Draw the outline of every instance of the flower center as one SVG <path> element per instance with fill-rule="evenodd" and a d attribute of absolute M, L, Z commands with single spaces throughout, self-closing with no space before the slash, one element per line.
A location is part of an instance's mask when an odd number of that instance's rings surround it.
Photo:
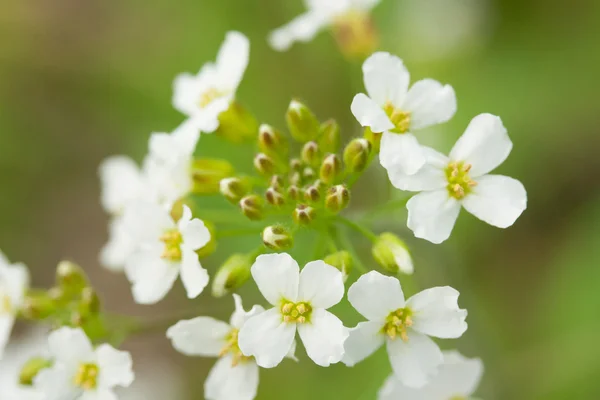
<path fill-rule="evenodd" d="M 459 162 L 451 162 L 448 166 L 445 171 L 448 183 L 447 188 L 450 195 L 451 196 L 457 199 L 462 199 L 471 192 L 472 188 L 478 183 L 471 179 L 469 172 L 472 166 L 469 164 L 461 161 Z"/>
<path fill-rule="evenodd" d="M 391 122 L 395 125 L 394 129 L 390 130 L 390 132 L 398 133 L 402 134 L 408 132 L 410 126 L 411 118 L 411 113 L 400 109 L 395 107 L 389 100 L 383 107 L 386 114 L 389 118 Z"/>
<path fill-rule="evenodd" d="M 215 100 L 226 95 L 228 91 L 220 90 L 214 87 L 212 87 L 207 90 L 201 94 L 198 104 L 200 108 L 206 108 L 211 103 Z"/>
<path fill-rule="evenodd" d="M 97 365 L 92 363 L 82 363 L 79 367 L 75 376 L 74 381 L 75 386 L 79 387 L 85 390 L 90 390 L 95 389 L 97 385 L 97 381 L 99 373 L 99 369 Z"/>
<path fill-rule="evenodd" d="M 220 357 L 224 356 L 229 353 L 233 356 L 232 362 L 232 366 L 234 367 L 241 363 L 248 361 L 252 359 L 252 357 L 245 356 L 241 351 L 238 344 L 238 339 L 239 329 L 233 328 L 226 337 L 226 344 L 221 350 L 219 354 Z"/>
<path fill-rule="evenodd" d="M 287 323 L 302 323 L 309 322 L 312 311 L 312 308 L 310 304 L 306 302 L 295 303 L 284 300 L 281 306 L 281 312 L 283 316 L 283 321 Z"/>
<path fill-rule="evenodd" d="M 344 54 L 350 57 L 365 57 L 371 54 L 376 50 L 379 40 L 378 33 L 373 23 L 371 16 L 366 12 L 359 10 L 351 10 L 335 17 L 332 26 L 334 36 Z"/>
<path fill-rule="evenodd" d="M 9 296 L 0 292 L 0 315 L 7 314 L 11 314 L 12 312 L 12 305 L 11 300 Z"/>
<path fill-rule="evenodd" d="M 401 308 L 397 310 L 390 313 L 386 319 L 386 322 L 383 328 L 383 333 L 393 340 L 399 337 L 405 342 L 409 341 L 408 340 L 407 330 L 413 323 L 411 316 L 412 316 L 412 311 L 408 308 Z"/>
<path fill-rule="evenodd" d="M 181 248 L 180 247 L 183 241 L 182 235 L 177 229 L 173 229 L 166 232 L 160 237 L 160 241 L 162 241 L 165 245 L 165 247 L 161 257 L 173 261 L 177 261 L 181 260 L 182 256 Z"/>

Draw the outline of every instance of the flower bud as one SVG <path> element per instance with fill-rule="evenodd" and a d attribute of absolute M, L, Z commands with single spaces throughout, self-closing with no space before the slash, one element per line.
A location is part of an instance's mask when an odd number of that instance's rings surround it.
<path fill-rule="evenodd" d="M 394 234 L 392 233 L 382 233 L 372 247 L 372 254 L 374 258 L 381 267 L 390 273 L 397 274 L 401 272 L 409 275 L 413 273 L 414 267 L 410 253 L 405 243 Z"/>
<path fill-rule="evenodd" d="M 55 313 L 62 299 L 57 299 L 52 296 L 50 291 L 34 290 L 29 290 L 24 299 L 20 310 L 20 314 L 23 318 L 31 320 L 42 320 L 47 318 Z M 64 293 L 60 288 L 56 288 L 61 294 L 64 298 Z"/>
<path fill-rule="evenodd" d="M 271 249 L 276 250 L 285 250 L 291 248 L 293 245 L 293 237 L 290 231 L 281 225 L 276 225 L 272 226 L 269 226 L 264 229 L 262 233 L 262 238 L 264 245 Z"/>
<path fill-rule="evenodd" d="M 79 308 L 79 314 L 87 316 L 90 315 L 95 315 L 99 313 L 101 308 L 100 300 L 95 290 L 91 287 L 87 287 L 82 290 L 78 310 Z"/>
<path fill-rule="evenodd" d="M 366 127 L 364 133 L 364 138 L 369 141 L 372 147 L 373 151 L 375 151 L 375 153 L 379 153 L 380 149 L 380 145 L 381 139 L 383 132 L 378 133 L 374 133 L 369 127 Z"/>
<path fill-rule="evenodd" d="M 284 197 L 278 190 L 273 187 L 269 187 L 265 193 L 265 197 L 268 202 L 272 205 L 278 207 L 284 205 L 285 201 Z"/>
<path fill-rule="evenodd" d="M 219 184 L 220 189 L 220 193 L 228 200 L 233 203 L 237 203 L 241 198 L 247 194 L 249 190 L 249 186 L 242 179 L 235 177 L 230 177 L 221 180 Z"/>
<path fill-rule="evenodd" d="M 372 18 L 368 12 L 364 12 L 356 11 L 337 18 L 334 22 L 332 26 L 333 35 L 340 49 L 345 56 L 350 59 L 364 59 L 373 53 L 379 47 L 379 35 L 373 22 Z"/>
<path fill-rule="evenodd" d="M 35 357 L 28 360 L 22 368 L 19 375 L 19 384 L 26 386 L 32 386 L 35 378 L 41 370 L 48 368 L 52 365 L 51 360 L 41 357 Z"/>
<path fill-rule="evenodd" d="M 215 252 L 217 247 L 217 238 L 215 225 L 212 222 L 204 220 L 204 225 L 208 230 L 210 234 L 210 239 L 208 243 L 196 251 L 196 254 L 201 258 L 207 257 Z"/>
<path fill-rule="evenodd" d="M 234 173 L 234 168 L 228 161 L 221 159 L 206 159 L 197 159 L 192 162 L 191 173 L 193 184 L 193 193 L 206 195 L 219 193 L 220 187 L 220 181 L 225 178 L 232 176 Z"/>
<path fill-rule="evenodd" d="M 315 203 L 319 201 L 321 197 L 321 195 L 320 191 L 318 187 L 314 185 L 311 185 L 304 190 L 304 196 L 303 196 L 305 201 L 311 203 Z"/>
<path fill-rule="evenodd" d="M 302 172 L 302 179 L 305 181 L 309 181 L 315 178 L 315 173 L 313 169 L 309 167 L 306 167 Z"/>
<path fill-rule="evenodd" d="M 329 154 L 324 160 L 321 166 L 320 171 L 320 180 L 327 184 L 332 184 L 338 177 L 341 171 L 342 167 L 341 162 L 338 156 L 334 154 Z"/>
<path fill-rule="evenodd" d="M 252 220 L 258 220 L 262 219 L 263 215 L 263 211 L 262 202 L 260 198 L 256 195 L 248 195 L 240 200 L 239 205 L 241 209 L 243 214 L 248 218 Z"/>
<path fill-rule="evenodd" d="M 313 207 L 301 204 L 296 207 L 293 213 L 293 219 L 297 224 L 306 225 L 310 224 L 316 217 L 316 213 Z"/>
<path fill-rule="evenodd" d="M 290 181 L 291 185 L 300 186 L 301 186 L 303 181 L 302 174 L 299 172 L 293 172 L 290 177 Z"/>
<path fill-rule="evenodd" d="M 219 115 L 219 126 L 215 132 L 219 136 L 232 143 L 241 143 L 248 140 L 252 140 L 256 138 L 256 133 L 258 129 L 258 123 L 252 114 L 244 107 L 234 99 L 231 103 L 228 109 Z"/>
<path fill-rule="evenodd" d="M 278 190 L 281 190 L 284 186 L 285 183 L 283 177 L 280 175 L 274 175 L 269 179 L 270 186 Z"/>
<path fill-rule="evenodd" d="M 350 193 L 348 189 L 343 185 L 336 185 L 328 190 L 325 200 L 325 205 L 328 210 L 334 213 L 338 213 L 339 212 L 348 206 L 350 199 Z"/>
<path fill-rule="evenodd" d="M 271 126 L 267 124 L 262 124 L 259 128 L 258 144 L 261 151 L 272 156 L 283 158 L 287 154 L 288 150 L 288 144 L 285 137 L 278 131 Z"/>
<path fill-rule="evenodd" d="M 290 104 L 286 115 L 286 119 L 290 133 L 294 139 L 302 143 L 315 139 L 319 132 L 320 125 L 315 115 L 303 104 L 293 99 Z"/>
<path fill-rule="evenodd" d="M 325 257 L 324 262 L 336 268 L 342 272 L 343 278 L 345 282 L 350 273 L 352 269 L 352 258 L 349 252 L 345 251 L 339 251 Z"/>
<path fill-rule="evenodd" d="M 350 172 L 360 172 L 364 170 L 367 166 L 371 150 L 370 142 L 362 138 L 358 138 L 351 141 L 345 148 L 343 156 L 346 167 Z"/>
<path fill-rule="evenodd" d="M 251 274 L 250 269 L 251 269 L 252 261 L 248 255 L 242 254 L 232 254 L 220 267 L 216 273 L 212 283 L 212 294 L 216 297 L 221 297 L 242 286 L 250 278 Z"/>
<path fill-rule="evenodd" d="M 66 295 L 79 294 L 84 288 L 88 286 L 88 282 L 87 277 L 81 267 L 76 264 L 69 261 L 62 261 L 57 265 L 56 276 L 57 283 Z"/>
<path fill-rule="evenodd" d="M 340 143 L 340 128 L 338 124 L 335 120 L 331 119 L 321 124 L 320 128 L 320 132 L 319 136 L 318 143 L 323 152 L 328 153 L 335 153 L 338 151 Z"/>
<path fill-rule="evenodd" d="M 292 185 L 288 188 L 287 192 L 287 196 L 292 200 L 298 200 L 300 197 L 300 190 L 297 186 L 293 185 Z"/>
<path fill-rule="evenodd" d="M 254 159 L 254 167 L 260 174 L 265 175 L 271 175 L 275 172 L 276 168 L 275 162 L 272 158 L 267 155 L 263 153 L 258 153 Z"/>
<path fill-rule="evenodd" d="M 301 155 L 302 161 L 308 165 L 313 167 L 317 167 L 320 163 L 321 159 L 321 153 L 318 145 L 315 141 L 311 141 L 306 143 L 303 147 L 301 151 Z"/>

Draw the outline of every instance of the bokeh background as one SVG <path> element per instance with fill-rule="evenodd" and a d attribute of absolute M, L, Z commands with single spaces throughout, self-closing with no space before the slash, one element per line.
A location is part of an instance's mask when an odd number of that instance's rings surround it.
<path fill-rule="evenodd" d="M 600 388 L 600 118 L 600 1 L 584 0 L 383 0 L 373 13 L 382 38 L 381 48 L 403 57 L 414 80 L 428 76 L 454 85 L 460 106 L 453 121 L 426 134 L 424 141 L 448 151 L 473 116 L 485 111 L 501 116 L 514 143 L 514 151 L 498 172 L 522 179 L 529 193 L 529 208 L 511 229 L 497 230 L 463 213 L 450 240 L 438 246 L 414 238 L 405 227 L 405 210 L 392 211 L 376 224 L 376 231 L 392 230 L 405 237 L 415 257 L 417 281 L 424 287 L 449 284 L 461 290 L 461 305 L 469 310 L 469 330 L 460 340 L 441 343 L 446 348 L 458 347 L 466 356 L 481 356 L 487 368 L 478 396 L 487 399 L 600 399 Z M 13 260 L 23 260 L 33 271 L 35 286 L 50 285 L 57 262 L 65 257 L 84 265 L 111 311 L 140 316 L 168 315 L 186 310 L 228 319 L 234 304 L 230 298 L 215 300 L 208 293 L 188 302 L 179 288 L 155 308 L 134 305 L 125 279 L 100 268 L 96 255 L 107 238 L 106 218 L 99 204 L 98 163 L 109 154 L 128 154 L 141 161 L 151 131 L 171 131 L 184 119 L 170 105 L 172 79 L 181 71 L 197 71 L 204 62 L 213 59 L 227 29 L 244 31 L 252 41 L 251 61 L 237 98 L 265 122 L 284 127 L 284 112 L 292 96 L 305 100 L 323 120 L 332 116 L 341 123 L 345 137 L 361 133 L 348 108 L 355 93 L 363 91 L 360 62 L 344 60 L 328 32 L 283 54 L 272 51 L 266 44 L 267 33 L 302 11 L 301 0 L 185 0 L 175 1 L 28 0 L 3 2 L 0 6 L 0 248 Z M 262 370 L 258 399 L 372 399 L 390 370 L 383 351 L 351 370 L 339 365 L 326 369 L 312 365 L 300 350 L 301 363 L 285 362 L 276 370 Z M 139 379 L 160 380 L 173 391 L 167 394 L 154 391 L 143 395 L 148 399 L 202 399 L 202 382 L 213 361 L 182 357 L 159 332 L 128 340 L 125 345 L 143 367 Z M 388 191 L 384 174 L 374 165 L 367 180 L 354 191 L 353 213 L 380 204 Z M 258 238 L 252 237 L 226 243 L 204 264 L 213 272 L 226 254 L 243 247 L 251 248 Z M 201 141 L 199 154 L 219 157 L 232 148 L 211 136 Z M 359 321 L 357 313 L 343 306 L 335 309 L 350 326 Z M 241 290 L 249 302 L 260 300 L 251 284 Z M 356 238 L 365 260 L 369 260 L 367 244 Z M 306 260 L 312 250 L 300 247 L 294 251 Z M 248 148 L 236 150 L 246 162 Z"/>

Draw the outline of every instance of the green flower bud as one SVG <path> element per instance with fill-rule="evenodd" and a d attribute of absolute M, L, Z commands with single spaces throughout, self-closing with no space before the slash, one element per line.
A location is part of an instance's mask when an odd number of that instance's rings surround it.
<path fill-rule="evenodd" d="M 278 207 L 284 205 L 285 201 L 285 199 L 283 195 L 276 189 L 272 187 L 269 187 L 265 193 L 265 197 L 268 202 L 272 205 Z"/>
<path fill-rule="evenodd" d="M 319 136 L 318 143 L 323 152 L 328 153 L 335 153 L 338 151 L 340 143 L 340 128 L 338 124 L 335 120 L 331 119 L 321 124 L 320 128 L 320 132 Z"/>
<path fill-rule="evenodd" d="M 325 257 L 324 262 L 336 268 L 342 272 L 343 277 L 345 282 L 352 269 L 353 261 L 351 256 L 349 252 L 345 251 L 339 251 Z"/>
<path fill-rule="evenodd" d="M 287 196 L 292 200 L 299 200 L 300 196 L 300 190 L 297 186 L 293 185 L 292 185 L 288 188 L 287 192 Z"/>
<path fill-rule="evenodd" d="M 348 171 L 353 172 L 361 172 L 366 168 L 371 150 L 370 142 L 362 138 L 358 138 L 351 141 L 346 147 L 343 154 L 344 162 Z"/>
<path fill-rule="evenodd" d="M 293 236 L 290 231 L 281 225 L 276 225 L 272 226 L 269 226 L 264 229 L 262 233 L 262 238 L 264 245 L 271 249 L 276 250 L 285 250 L 291 248 L 293 245 Z"/>
<path fill-rule="evenodd" d="M 298 186 L 302 186 L 303 178 L 302 179 L 302 174 L 299 172 L 293 172 L 290 177 L 290 183 L 293 185 Z"/>
<path fill-rule="evenodd" d="M 220 189 L 220 181 L 225 178 L 232 176 L 234 173 L 234 168 L 228 161 L 221 159 L 197 159 L 192 162 L 191 172 L 193 183 L 193 187 L 192 192 L 196 194 L 201 194 L 206 195 L 219 193 Z"/>
<path fill-rule="evenodd" d="M 309 167 L 306 167 L 302 172 L 302 177 L 303 181 L 309 181 L 314 179 L 315 177 L 315 173 L 313 169 Z"/>
<path fill-rule="evenodd" d="M 315 115 L 303 104 L 295 100 L 290 103 L 286 116 L 286 119 L 290 133 L 294 139 L 302 143 L 315 139 L 319 132 L 320 125 Z"/>
<path fill-rule="evenodd" d="M 20 310 L 19 311 L 21 316 L 26 319 L 33 320 L 42 320 L 47 318 L 56 313 L 60 302 L 64 297 L 64 293 L 62 289 L 56 288 L 60 293 L 62 297 L 57 299 L 52 296 L 51 291 L 34 290 L 34 289 L 28 291 L 24 299 Z"/>
<path fill-rule="evenodd" d="M 220 192 L 226 199 L 233 203 L 237 203 L 241 198 L 247 194 L 250 188 L 248 184 L 241 179 L 236 177 L 229 177 L 221 180 L 219 184 Z"/>
<path fill-rule="evenodd" d="M 372 254 L 374 258 L 381 267 L 390 273 L 397 274 L 401 272 L 409 275 L 413 273 L 414 268 L 411 256 L 406 244 L 393 233 L 382 233 L 372 247 Z"/>
<path fill-rule="evenodd" d="M 315 141 L 311 141 L 306 143 L 303 147 L 301 151 L 301 157 L 303 162 L 310 166 L 315 167 L 319 166 L 321 159 L 321 153 L 318 145 Z"/>
<path fill-rule="evenodd" d="M 215 252 L 217 247 L 217 238 L 215 225 L 211 221 L 203 221 L 205 226 L 208 230 L 210 234 L 210 239 L 208 243 L 204 246 L 196 251 L 197 255 L 201 258 L 207 257 Z"/>
<path fill-rule="evenodd" d="M 239 103 L 234 100 L 230 105 L 229 109 L 223 112 L 219 116 L 219 126 L 215 133 L 219 136 L 232 143 L 241 143 L 245 141 L 256 139 L 256 133 L 258 129 L 258 123 L 252 114 Z"/>
<path fill-rule="evenodd" d="M 87 287 L 82 290 L 78 309 L 80 315 L 88 316 L 91 315 L 95 315 L 99 313 L 101 308 L 100 300 L 95 290 L 91 287 Z"/>
<path fill-rule="evenodd" d="M 327 184 L 332 184 L 339 176 L 341 172 L 342 168 L 341 162 L 338 156 L 334 154 L 329 154 L 324 160 L 321 166 L 320 171 L 320 180 Z"/>
<path fill-rule="evenodd" d="M 57 284 L 63 291 L 66 295 L 79 294 L 84 288 L 88 286 L 88 279 L 82 268 L 76 264 L 69 261 L 62 261 L 57 265 L 56 276 Z"/>
<path fill-rule="evenodd" d="M 321 194 L 319 189 L 317 186 L 311 185 L 304 190 L 304 197 L 305 201 L 311 203 L 315 203 L 319 201 L 321 197 Z"/>
<path fill-rule="evenodd" d="M 338 213 L 339 212 L 348 206 L 350 199 L 350 193 L 348 189 L 343 185 L 336 185 L 328 190 L 325 200 L 325 205 L 328 210 L 334 213 Z"/>
<path fill-rule="evenodd" d="M 308 225 L 314 220 L 316 216 L 316 212 L 313 207 L 303 204 L 299 204 L 295 209 L 293 213 L 293 218 L 296 223 L 302 225 Z"/>
<path fill-rule="evenodd" d="M 216 297 L 221 297 L 242 286 L 250 278 L 251 274 L 250 269 L 251 269 L 252 261 L 248 255 L 242 254 L 233 254 L 223 263 L 217 271 L 212 283 L 212 294 Z"/>
<path fill-rule="evenodd" d="M 377 50 L 379 43 L 379 35 L 370 13 L 357 11 L 349 13 L 336 19 L 332 26 L 333 35 L 341 51 L 347 58 L 363 60 Z"/>
<path fill-rule="evenodd" d="M 263 210 L 261 198 L 256 195 L 248 195 L 241 199 L 239 203 L 240 208 L 243 214 L 248 218 L 252 220 L 259 220 L 263 218 Z"/>
<path fill-rule="evenodd" d="M 254 161 L 254 167 L 260 174 L 265 175 L 271 175 L 275 172 L 276 168 L 275 162 L 272 158 L 267 155 L 263 153 L 260 153 L 255 156 Z"/>
<path fill-rule="evenodd" d="M 298 158 L 294 158 L 290 160 L 290 169 L 293 171 L 301 172 L 303 166 L 302 161 Z"/>
<path fill-rule="evenodd" d="M 266 154 L 276 157 L 284 158 L 288 152 L 288 144 L 285 137 L 271 126 L 263 123 L 259 128 L 258 144 L 260 150 Z"/>
<path fill-rule="evenodd" d="M 48 368 L 52 365 L 51 361 L 42 357 L 34 357 L 27 361 L 20 371 L 19 378 L 19 384 L 26 386 L 32 386 L 35 378 L 41 370 Z"/>
<path fill-rule="evenodd" d="M 379 153 L 380 149 L 380 145 L 381 139 L 383 132 L 377 133 L 372 132 L 372 130 L 368 127 L 366 127 L 364 133 L 364 138 L 369 141 L 371 145 L 373 150 L 377 153 Z"/>
<path fill-rule="evenodd" d="M 279 191 L 280 190 L 283 188 L 285 183 L 283 177 L 279 175 L 274 175 L 270 178 L 269 183 L 270 181 L 270 187 L 272 187 Z"/>

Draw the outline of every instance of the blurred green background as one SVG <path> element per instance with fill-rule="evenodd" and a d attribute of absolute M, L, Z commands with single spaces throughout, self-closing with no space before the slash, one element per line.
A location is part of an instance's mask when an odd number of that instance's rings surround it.
<path fill-rule="evenodd" d="M 452 121 L 428 133 L 423 141 L 448 151 L 473 116 L 485 111 L 501 116 L 515 145 L 512 154 L 498 172 L 521 179 L 529 192 L 529 208 L 511 229 L 497 230 L 463 213 L 450 240 L 438 246 L 414 238 L 405 228 L 406 214 L 402 208 L 376 224 L 376 231 L 393 230 L 405 237 L 414 254 L 417 280 L 424 287 L 449 284 L 461 291 L 460 305 L 468 309 L 470 329 L 460 340 L 441 343 L 446 348 L 458 347 L 466 356 L 481 356 L 487 368 L 478 396 L 487 399 L 600 399 L 600 148 L 600 78 L 600 1 L 588 0 L 383 0 L 373 13 L 382 38 L 381 48 L 403 57 L 414 80 L 428 76 L 453 85 L 458 95 L 458 113 Z M 34 272 L 34 285 L 49 285 L 56 263 L 65 257 L 83 264 L 103 294 L 108 309 L 133 315 L 157 315 L 194 309 L 201 313 L 227 319 L 233 308 L 232 299 L 213 300 L 207 292 L 194 301 L 187 301 L 179 288 L 155 308 L 134 305 L 125 279 L 100 269 L 96 255 L 106 239 L 106 218 L 99 204 L 98 163 L 110 154 L 128 154 L 141 161 L 150 131 L 172 131 L 183 119 L 170 104 L 172 79 L 182 71 L 196 72 L 204 62 L 213 59 L 227 29 L 245 32 L 252 41 L 251 61 L 237 98 L 255 113 L 260 121 L 283 127 L 285 109 L 292 96 L 305 100 L 322 119 L 337 118 L 347 137 L 361 133 L 349 109 L 353 95 L 363 90 L 360 62 L 344 60 L 330 34 L 323 32 L 312 43 L 295 45 L 288 53 L 274 53 L 266 43 L 267 33 L 302 11 L 301 0 L 235 0 L 129 1 L 28 0 L 2 2 L 0 20 L 0 248 L 13 260 L 23 260 Z M 352 369 L 339 365 L 326 369 L 312 365 L 301 352 L 302 363 L 285 362 L 276 370 L 262 370 L 258 399 L 372 399 L 390 370 L 384 351 Z M 161 334 L 128 341 L 125 346 L 138 354 L 158 352 L 175 360 L 189 395 L 181 399 L 202 399 L 202 383 L 213 360 L 186 358 L 176 353 Z M 386 178 L 376 165 L 353 193 L 355 211 L 380 204 L 387 192 Z M 257 238 L 220 244 L 219 252 L 204 263 L 213 272 L 226 254 L 243 247 L 252 249 Z M 226 147 L 214 137 L 202 138 L 199 153 L 213 157 L 225 154 Z M 335 310 L 349 326 L 359 321 L 358 315 L 344 305 Z M 243 289 L 248 307 L 252 300 L 261 301 L 251 284 Z M 312 249 L 295 248 L 301 260 L 309 260 Z M 367 243 L 357 241 L 369 261 Z"/>

